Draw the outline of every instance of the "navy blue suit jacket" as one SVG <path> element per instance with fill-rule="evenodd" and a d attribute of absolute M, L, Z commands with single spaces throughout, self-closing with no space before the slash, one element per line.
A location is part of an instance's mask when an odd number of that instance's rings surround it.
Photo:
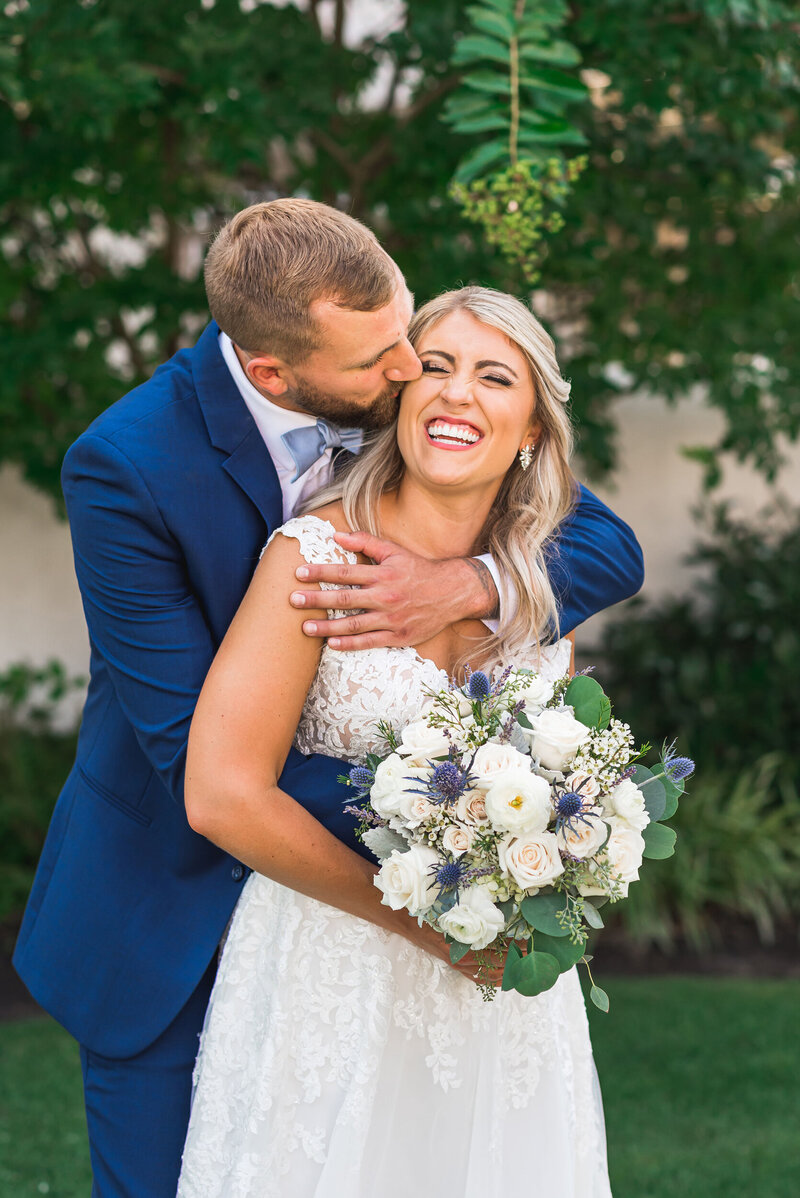
<path fill-rule="evenodd" d="M 246 590 L 265 539 L 282 521 L 282 499 L 277 474 L 259 432 L 220 354 L 217 325 L 211 323 L 193 349 L 180 351 L 149 380 L 101 414 L 66 455 L 62 477 L 91 648 L 91 678 L 74 767 L 57 802 L 16 947 L 14 965 L 34 996 L 85 1046 L 104 1055 L 125 1058 L 151 1044 L 184 1005 L 208 965 L 239 895 L 244 871 L 241 865 L 188 827 L 182 801 L 186 746 L 194 706 L 210 663 Z M 638 590 L 642 579 L 641 553 L 631 530 L 584 488 L 580 504 L 563 529 L 555 578 L 562 594 L 562 631 Z M 337 781 L 341 762 L 290 752 L 280 785 L 355 849 L 351 820 L 341 812 L 348 793 Z"/>

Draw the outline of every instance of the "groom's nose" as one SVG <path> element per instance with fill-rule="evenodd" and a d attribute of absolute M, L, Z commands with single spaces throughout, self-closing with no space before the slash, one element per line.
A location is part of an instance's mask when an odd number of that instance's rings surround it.
<path fill-rule="evenodd" d="M 393 350 L 391 365 L 384 372 L 385 377 L 391 382 L 407 382 L 419 378 L 422 372 L 422 363 L 407 338 Z"/>

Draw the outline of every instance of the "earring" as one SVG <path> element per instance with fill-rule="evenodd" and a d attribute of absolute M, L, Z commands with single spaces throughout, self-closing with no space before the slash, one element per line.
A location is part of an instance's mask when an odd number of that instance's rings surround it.
<path fill-rule="evenodd" d="M 520 465 L 523 470 L 527 470 L 533 461 L 535 450 L 535 444 L 530 446 L 522 446 L 519 452 L 519 459 Z"/>

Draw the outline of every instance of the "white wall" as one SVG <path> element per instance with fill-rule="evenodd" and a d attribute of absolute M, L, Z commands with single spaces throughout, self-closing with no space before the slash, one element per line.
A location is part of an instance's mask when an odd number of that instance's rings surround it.
<path fill-rule="evenodd" d="M 637 532 L 645 553 L 646 572 L 645 597 L 652 598 L 689 589 L 693 575 L 683 561 L 697 534 L 690 512 L 701 496 L 699 468 L 679 455 L 680 446 L 713 442 L 719 431 L 719 415 L 689 400 L 673 407 L 654 400 L 632 396 L 618 402 L 619 438 L 619 466 L 611 483 L 594 488 Z M 39 665 L 55 656 L 73 673 L 84 673 L 88 665 L 88 646 L 74 574 L 67 525 L 56 517 L 51 501 L 25 484 L 16 469 L 5 467 L 0 473 L 0 645 L 0 670 L 23 659 Z M 753 516 L 770 499 L 771 491 L 753 470 L 728 465 L 724 485 L 714 497 L 733 499 L 734 512 Z M 796 503 L 800 503 L 800 447 L 794 447 L 779 481 L 779 489 Z M 603 615 L 588 622 L 579 632 L 579 645 L 592 646 L 601 642 L 603 619 Z"/>

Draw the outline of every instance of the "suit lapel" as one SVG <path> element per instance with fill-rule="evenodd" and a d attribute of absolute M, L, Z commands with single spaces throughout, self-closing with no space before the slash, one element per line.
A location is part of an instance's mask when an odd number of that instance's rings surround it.
<path fill-rule="evenodd" d="M 192 369 L 196 392 L 212 445 L 226 455 L 221 466 L 249 497 L 270 527 L 276 527 L 282 521 L 282 494 L 276 470 L 258 429 L 226 365 L 218 345 L 219 327 L 212 321 L 200 338 L 192 354 Z"/>

